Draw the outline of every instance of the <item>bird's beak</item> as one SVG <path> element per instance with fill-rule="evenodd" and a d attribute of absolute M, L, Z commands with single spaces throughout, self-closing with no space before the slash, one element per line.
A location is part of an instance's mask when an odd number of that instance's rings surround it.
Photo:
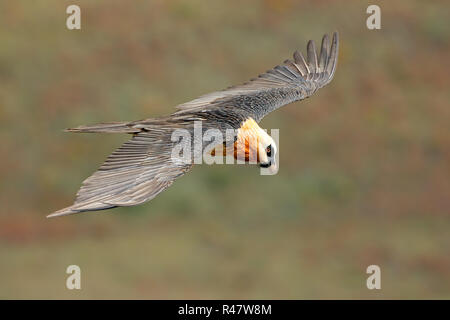
<path fill-rule="evenodd" d="M 277 174 L 278 170 L 278 167 L 273 158 L 272 161 L 271 160 L 270 165 L 261 165 L 261 175 L 273 175 Z"/>

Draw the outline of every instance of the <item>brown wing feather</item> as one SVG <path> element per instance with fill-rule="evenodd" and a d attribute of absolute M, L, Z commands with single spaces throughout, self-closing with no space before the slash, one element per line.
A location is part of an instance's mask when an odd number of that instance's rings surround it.
<path fill-rule="evenodd" d="M 267 114 L 279 107 L 289 103 L 307 98 L 320 88 L 329 83 L 333 78 L 337 64 L 338 46 L 338 34 L 334 32 L 330 50 L 328 34 L 323 36 L 321 50 L 318 56 L 313 41 L 309 41 L 307 47 L 307 60 L 297 50 L 293 55 L 294 60 L 287 60 L 282 64 L 241 85 L 230 87 L 224 90 L 210 93 L 193 100 L 177 106 L 178 111 L 174 114 L 179 114 L 214 110 L 216 108 L 228 107 L 233 103 L 236 108 L 241 108 L 239 100 L 243 97 L 247 98 L 245 108 L 249 115 L 258 121 Z M 252 108 L 252 98 L 256 107 Z M 234 110 L 228 110 L 231 114 Z"/>

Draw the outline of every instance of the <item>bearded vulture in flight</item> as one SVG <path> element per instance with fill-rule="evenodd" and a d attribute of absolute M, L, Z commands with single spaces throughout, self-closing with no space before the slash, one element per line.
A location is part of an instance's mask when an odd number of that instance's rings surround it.
<path fill-rule="evenodd" d="M 67 129 L 70 132 L 93 133 L 126 133 L 132 135 L 131 139 L 112 153 L 98 170 L 84 181 L 73 205 L 55 212 L 47 217 L 53 217 L 124 206 L 133 206 L 147 202 L 169 187 L 173 182 L 191 169 L 194 161 L 182 161 L 173 155 L 174 148 L 179 141 L 173 138 L 176 131 L 188 132 L 194 138 L 195 124 L 201 123 L 201 134 L 211 129 L 221 132 L 224 138 L 207 151 L 210 155 L 231 156 L 244 162 L 252 159 L 262 167 L 273 171 L 278 169 L 275 159 L 277 148 L 274 141 L 258 124 L 264 116 L 284 105 L 307 98 L 331 81 L 336 69 L 338 53 L 338 35 L 335 31 L 330 45 L 328 34 L 323 36 L 320 53 L 317 55 L 314 41 L 308 41 L 306 58 L 297 50 L 293 55 L 293 60 L 287 60 L 282 64 L 241 85 L 233 86 L 221 91 L 210 93 L 176 107 L 177 111 L 168 116 L 130 122 L 118 122 L 90 125 Z M 193 158 L 204 155 L 204 147 L 189 150 Z M 194 145 L 199 139 L 193 138 Z"/>

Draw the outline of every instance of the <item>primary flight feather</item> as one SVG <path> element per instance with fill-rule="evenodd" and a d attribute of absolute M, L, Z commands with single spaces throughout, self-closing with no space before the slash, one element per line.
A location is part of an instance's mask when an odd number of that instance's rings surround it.
<path fill-rule="evenodd" d="M 171 185 L 175 179 L 183 175 L 192 168 L 193 164 L 176 161 L 172 156 L 172 151 L 176 143 L 172 138 L 172 134 L 179 129 L 185 130 L 193 135 L 195 122 L 201 121 L 203 132 L 209 129 L 216 129 L 224 133 L 231 128 L 237 133 L 233 136 L 234 150 L 233 154 L 237 159 L 242 153 L 246 161 L 254 153 L 256 161 L 263 167 L 275 168 L 276 145 L 272 138 L 263 130 L 257 124 L 264 116 L 282 106 L 308 97 L 331 81 L 336 69 L 338 53 L 338 34 L 334 32 L 331 44 L 327 35 L 323 36 L 320 52 L 318 56 L 313 40 L 308 42 L 306 58 L 297 50 L 293 55 L 293 60 L 287 60 L 282 64 L 241 85 L 230 87 L 224 90 L 211 93 L 177 106 L 177 111 L 166 117 L 129 122 L 104 123 L 67 129 L 70 132 L 99 133 L 124 133 L 133 134 L 132 138 L 112 153 L 98 170 L 83 182 L 73 205 L 55 212 L 47 217 L 53 217 L 83 212 L 107 209 L 122 206 L 134 206 L 152 199 Z M 256 146 L 237 142 L 248 141 L 250 137 L 256 137 Z M 239 153 L 239 148 L 244 148 L 243 152 Z M 199 153 L 205 150 L 191 151 Z"/>

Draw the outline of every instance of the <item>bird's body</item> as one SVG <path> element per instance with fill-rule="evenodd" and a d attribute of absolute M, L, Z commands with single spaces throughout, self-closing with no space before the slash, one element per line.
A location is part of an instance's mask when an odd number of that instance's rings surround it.
<path fill-rule="evenodd" d="M 282 106 L 308 97 L 332 80 L 336 67 L 338 50 L 338 35 L 334 33 L 330 49 L 328 37 L 324 35 L 319 57 L 316 53 L 314 42 L 310 41 L 307 47 L 307 60 L 296 50 L 293 61 L 289 60 L 244 84 L 208 94 L 178 106 L 176 112 L 166 117 L 129 122 L 106 123 L 67 129 L 69 132 L 114 133 L 124 133 L 133 134 L 132 138 L 111 154 L 98 171 L 84 181 L 73 205 L 49 215 L 51 217 L 123 206 L 133 206 L 150 200 L 171 185 L 175 179 L 183 175 L 192 168 L 193 163 L 180 162 L 173 158 L 172 151 L 178 142 L 173 139 L 173 133 L 180 129 L 195 137 L 195 123 L 201 123 L 202 134 L 211 129 L 220 131 L 224 138 L 209 152 L 214 155 L 220 153 L 233 155 L 235 158 L 258 163 L 264 167 L 275 168 L 274 156 L 276 151 L 275 142 L 257 124 L 264 116 Z M 203 154 L 205 148 L 190 150 L 195 157 Z M 229 135 L 230 130 L 235 131 L 233 135 Z M 233 147 L 227 148 L 230 143 Z"/>

